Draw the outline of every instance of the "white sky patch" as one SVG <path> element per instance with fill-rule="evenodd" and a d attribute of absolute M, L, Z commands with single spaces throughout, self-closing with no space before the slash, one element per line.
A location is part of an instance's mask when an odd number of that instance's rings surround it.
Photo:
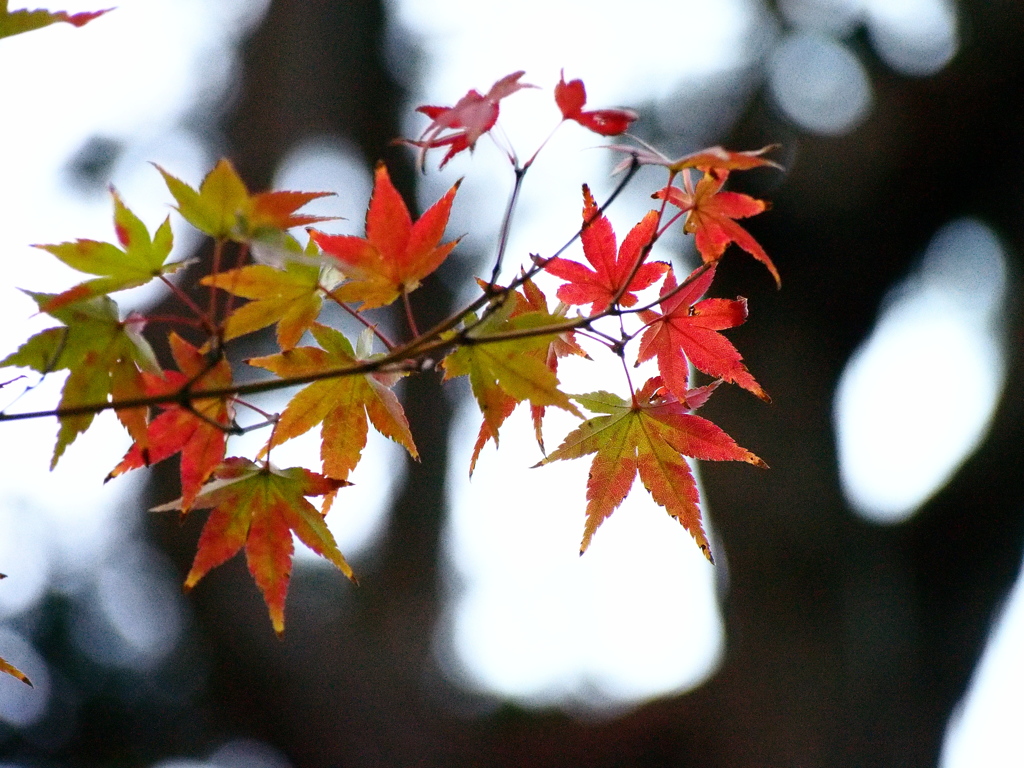
<path fill-rule="evenodd" d="M 692 0 L 665 3 L 658 0 L 637 0 L 624 7 L 616 3 L 591 3 L 584 8 L 574 3 L 536 0 L 493 6 L 482 14 L 479 4 L 452 2 L 440 5 L 429 0 L 392 0 L 393 21 L 409 32 L 427 51 L 422 88 L 428 104 L 449 104 L 471 87 L 484 93 L 494 80 L 520 69 L 527 69 L 526 81 L 551 89 L 563 66 L 568 77 L 583 77 L 595 106 L 627 106 L 644 98 L 663 98 L 671 93 L 679 78 L 713 74 L 733 67 L 745 54 L 741 49 L 752 24 L 757 4 L 746 0 L 723 0 L 714 3 Z"/>
<path fill-rule="evenodd" d="M 800 127 L 812 132 L 827 135 L 838 135 L 853 129 L 865 119 L 869 112 L 872 100 L 871 85 L 863 66 L 855 54 L 840 41 L 827 35 L 797 31 L 787 36 L 771 56 L 768 74 L 770 87 L 777 104 L 787 117 Z"/>
<path fill-rule="evenodd" d="M 475 401 L 464 402 L 452 434 L 453 454 L 449 477 L 452 503 L 448 548 L 456 570 L 456 599 L 443 638 L 451 637 L 457 656 L 455 675 L 468 679 L 469 684 L 535 706 L 571 703 L 593 708 L 613 707 L 691 688 L 704 680 L 717 665 L 724 643 L 722 623 L 714 593 L 714 572 L 686 530 L 651 499 L 637 479 L 628 498 L 598 530 L 586 554 L 577 554 L 583 532 L 587 474 L 593 457 L 530 468 L 542 458 L 525 406 L 517 410 L 502 429 L 500 448 L 485 447 L 471 482 L 467 477 L 469 457 L 481 419 Z M 580 392 L 603 389 L 625 395 L 627 389 L 619 361 L 607 356 L 602 364 L 564 358 L 559 371 L 567 391 Z M 557 409 L 548 409 L 544 433 L 549 452 L 579 420 Z M 633 372 L 637 386 L 654 371 L 648 364 Z"/>
<path fill-rule="evenodd" d="M 20 634 L 0 626 L 0 655 L 24 673 L 32 682 L 33 688 L 6 674 L 0 674 L 0 722 L 19 728 L 27 727 L 39 721 L 45 714 L 49 701 L 51 684 L 49 669 L 44 660 Z"/>
<path fill-rule="evenodd" d="M 950 0 L 864 0 L 866 19 L 871 42 L 879 57 L 897 72 L 911 76 L 925 76 L 935 74 L 948 64 L 959 49 L 959 32 L 955 9 Z"/>
<path fill-rule="evenodd" d="M 1024 638 L 1024 579 L 1019 577 L 989 638 L 980 662 L 973 675 L 971 685 L 948 725 L 939 768 L 1015 768 L 1020 765 L 1024 754 L 1024 738 L 1020 726 L 1020 715 L 1024 710 Z"/>
<path fill-rule="evenodd" d="M 964 219 L 949 223 L 934 236 L 919 272 L 894 290 L 871 335 L 849 361 L 837 390 L 835 408 L 841 476 L 848 499 L 865 518 L 879 522 L 901 522 L 942 486 L 982 440 L 1004 384 L 1003 356 L 995 329 L 1005 284 L 1005 265 L 1001 247 L 990 229 L 976 220 Z"/>

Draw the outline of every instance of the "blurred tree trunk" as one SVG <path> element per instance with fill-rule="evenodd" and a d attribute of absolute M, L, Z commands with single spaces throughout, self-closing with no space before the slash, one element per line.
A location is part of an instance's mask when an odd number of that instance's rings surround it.
<path fill-rule="evenodd" d="M 432 664 L 430 647 L 439 607 L 439 538 L 443 515 L 449 410 L 433 375 L 414 378 L 405 391 L 406 406 L 424 461 L 409 464 L 382 546 L 362 569 L 363 585 L 355 591 L 335 577 L 296 579 L 291 591 L 288 638 L 281 644 L 270 633 L 260 600 L 237 562 L 193 594 L 202 628 L 214 648 L 209 718 L 227 734 L 240 731 L 279 746 L 298 767 L 443 765 L 558 766 L 934 766 L 948 718 L 967 685 L 995 611 L 1019 570 L 1024 546 L 1024 412 L 1014 385 L 1023 372 L 1024 324 L 1016 297 L 1024 239 L 1024 130 L 1017 110 L 1024 88 L 1024 5 L 976 0 L 963 6 L 964 50 L 938 77 L 911 81 L 875 67 L 876 106 L 869 121 L 846 138 L 807 138 L 776 122 L 767 101 L 756 99 L 729 142 L 740 149 L 783 139 L 792 161 L 782 184 L 770 192 L 775 210 L 750 226 L 784 273 L 783 291 L 770 292 L 762 270 L 737 258 L 724 262 L 720 292 L 752 296 L 752 320 L 734 336 L 750 367 L 776 399 L 768 408 L 741 392 L 716 394 L 707 414 L 774 467 L 763 474 L 744 466 L 704 466 L 703 477 L 728 575 L 726 661 L 717 676 L 689 695 L 658 701 L 610 723 L 583 724 L 559 714 L 534 714 L 507 708 L 491 718 L 460 721 Z M 870 526 L 853 517 L 840 493 L 832 421 L 832 395 L 846 359 L 870 330 L 882 295 L 915 261 L 938 226 L 967 213 L 995 226 L 1012 256 L 1008 391 L 985 444 L 911 523 L 889 528 Z M 386 70 L 382 49 L 384 12 L 377 0 L 275 0 L 261 27 L 245 46 L 239 99 L 227 121 L 228 150 L 252 189 L 266 188 L 278 161 L 294 142 L 309 135 L 337 133 L 355 140 L 369 162 L 384 155 L 403 192 L 410 193 L 413 179 L 406 157 L 387 146 L 397 132 L 403 95 Z M 431 281 L 417 296 L 420 311 L 443 315 L 451 302 L 440 281 Z M 184 571 L 191 554 L 179 532 L 160 535 L 177 553 Z M 948 380 L 919 385 L 945 388 L 956 408 L 957 361 L 951 360 Z"/>

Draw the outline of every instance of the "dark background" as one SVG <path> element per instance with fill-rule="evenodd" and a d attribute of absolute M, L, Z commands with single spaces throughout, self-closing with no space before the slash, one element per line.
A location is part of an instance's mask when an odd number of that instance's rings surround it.
<path fill-rule="evenodd" d="M 786 175 L 752 174 L 747 189 L 771 197 L 774 210 L 749 225 L 784 274 L 784 290 L 758 292 L 753 319 L 733 337 L 775 402 L 769 409 L 750 397 L 716 396 L 705 415 L 728 426 L 737 441 L 772 459 L 770 473 L 714 465 L 701 468 L 717 534 L 728 559 L 728 593 L 724 596 L 727 648 L 723 665 L 710 681 L 687 695 L 655 701 L 617 719 L 585 723 L 559 712 L 531 712 L 507 705 L 468 719 L 466 697 L 443 680 L 432 659 L 431 644 L 442 591 L 439 539 L 445 514 L 446 438 L 450 413 L 435 376 L 416 377 L 405 390 L 406 409 L 424 461 L 410 464 L 380 545 L 359 565 L 362 586 L 355 591 L 334 574 L 315 569 L 291 587 L 288 638 L 280 643 L 268 629 L 264 608 L 237 558 L 189 598 L 195 613 L 192 639 L 175 658 L 147 678 L 89 668 L 66 640 L 67 607 L 54 597 L 41 649 L 71 683 L 77 716 L 61 738 L 29 734 L 6 738 L 6 755 L 40 764 L 145 766 L 168 756 L 204 756 L 227 738 L 246 736 L 274 745 L 298 768 L 338 766 L 935 766 L 949 716 L 965 690 L 1001 600 L 1019 573 L 1024 542 L 1024 415 L 1016 384 L 1022 375 L 1022 319 L 1017 294 L 1024 241 L 1024 135 L 1019 107 L 1024 100 L 1024 5 L 1014 0 L 960 2 L 961 50 L 951 64 L 931 78 L 902 78 L 880 63 L 862 32 L 852 39 L 876 89 L 872 115 L 850 134 L 831 138 L 804 134 L 781 118 L 763 89 L 753 89 L 736 123 L 715 140 L 740 149 L 782 141 L 789 162 Z M 870 331 L 886 289 L 907 272 L 939 226 L 960 215 L 977 216 L 994 228 L 1009 253 L 1008 384 L 987 438 L 943 490 L 906 524 L 883 528 L 863 522 L 849 510 L 839 487 L 832 419 L 833 392 L 847 358 Z M 241 81 L 217 135 L 252 190 L 269 188 L 279 159 L 300 139 L 333 133 L 349 138 L 371 163 L 385 157 L 397 184 L 411 201 L 415 179 L 407 152 L 389 145 L 409 104 L 383 61 L 384 8 L 373 0 L 274 0 L 264 21 L 243 46 Z M 184 526 L 153 517 L 149 533 L 186 573 L 201 519 Z M 765 283 L 760 266 L 737 257 L 720 269 L 720 295 L 750 294 Z M 451 302 L 442 275 L 413 296 L 424 321 L 445 315 Z M 949 379 L 920 386 L 953 388 L 960 371 L 951 359 Z M 172 498 L 177 489 L 158 488 L 154 499 Z"/>

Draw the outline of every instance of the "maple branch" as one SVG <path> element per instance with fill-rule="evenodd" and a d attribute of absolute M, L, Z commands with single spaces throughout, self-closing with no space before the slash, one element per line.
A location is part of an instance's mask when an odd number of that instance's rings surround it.
<path fill-rule="evenodd" d="M 580 318 L 549 326 L 500 332 L 484 337 L 466 337 L 458 336 L 448 339 L 435 338 L 454 326 L 463 315 L 458 315 L 449 327 L 442 328 L 449 320 L 385 356 L 374 360 L 361 361 L 356 364 L 302 375 L 255 382 L 233 386 L 194 390 L 190 386 L 208 371 L 203 371 L 189 383 L 174 392 L 55 409 L 10 414 L 0 412 L 0 422 L 16 421 L 50 417 L 60 418 L 101 413 L 105 411 L 174 404 L 191 409 L 191 403 L 196 400 L 229 397 L 237 398 L 340 377 L 371 373 L 404 373 L 421 369 L 418 360 L 433 352 L 462 344 L 485 344 L 515 339 L 557 334 L 583 327 L 603 315 L 598 315 L 591 318 Z M 218 428 L 224 429 L 224 425 L 217 424 Z"/>
<path fill-rule="evenodd" d="M 509 237 L 512 219 L 520 193 L 525 175 L 534 158 L 531 158 L 529 162 L 524 166 L 515 165 L 514 170 L 515 177 L 514 184 L 502 221 L 497 252 L 495 262 L 488 285 L 488 292 L 493 291 L 497 281 L 501 268 Z"/>
<path fill-rule="evenodd" d="M 271 426 L 275 426 L 278 422 L 278 418 L 274 416 L 263 421 L 243 427 L 237 426 L 228 434 L 237 435 L 241 435 Z"/>

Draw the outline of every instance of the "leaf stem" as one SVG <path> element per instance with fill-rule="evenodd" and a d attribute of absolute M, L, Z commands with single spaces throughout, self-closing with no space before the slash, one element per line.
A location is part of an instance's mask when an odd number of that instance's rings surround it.
<path fill-rule="evenodd" d="M 404 284 L 402 287 L 402 298 L 407 322 L 413 339 L 419 338 L 420 334 L 418 330 L 408 292 Z"/>
<path fill-rule="evenodd" d="M 183 290 L 167 278 L 165 275 L 161 274 L 159 278 L 178 299 L 194 312 L 202 325 L 211 336 L 216 335 L 216 327 L 210 316 L 209 316 Z"/>
<path fill-rule="evenodd" d="M 362 314 L 337 297 L 333 290 L 318 284 L 318 287 L 342 309 L 355 319 L 373 332 L 389 351 L 393 350 L 395 346 L 379 329 L 376 323 L 372 323 L 362 316 Z"/>

